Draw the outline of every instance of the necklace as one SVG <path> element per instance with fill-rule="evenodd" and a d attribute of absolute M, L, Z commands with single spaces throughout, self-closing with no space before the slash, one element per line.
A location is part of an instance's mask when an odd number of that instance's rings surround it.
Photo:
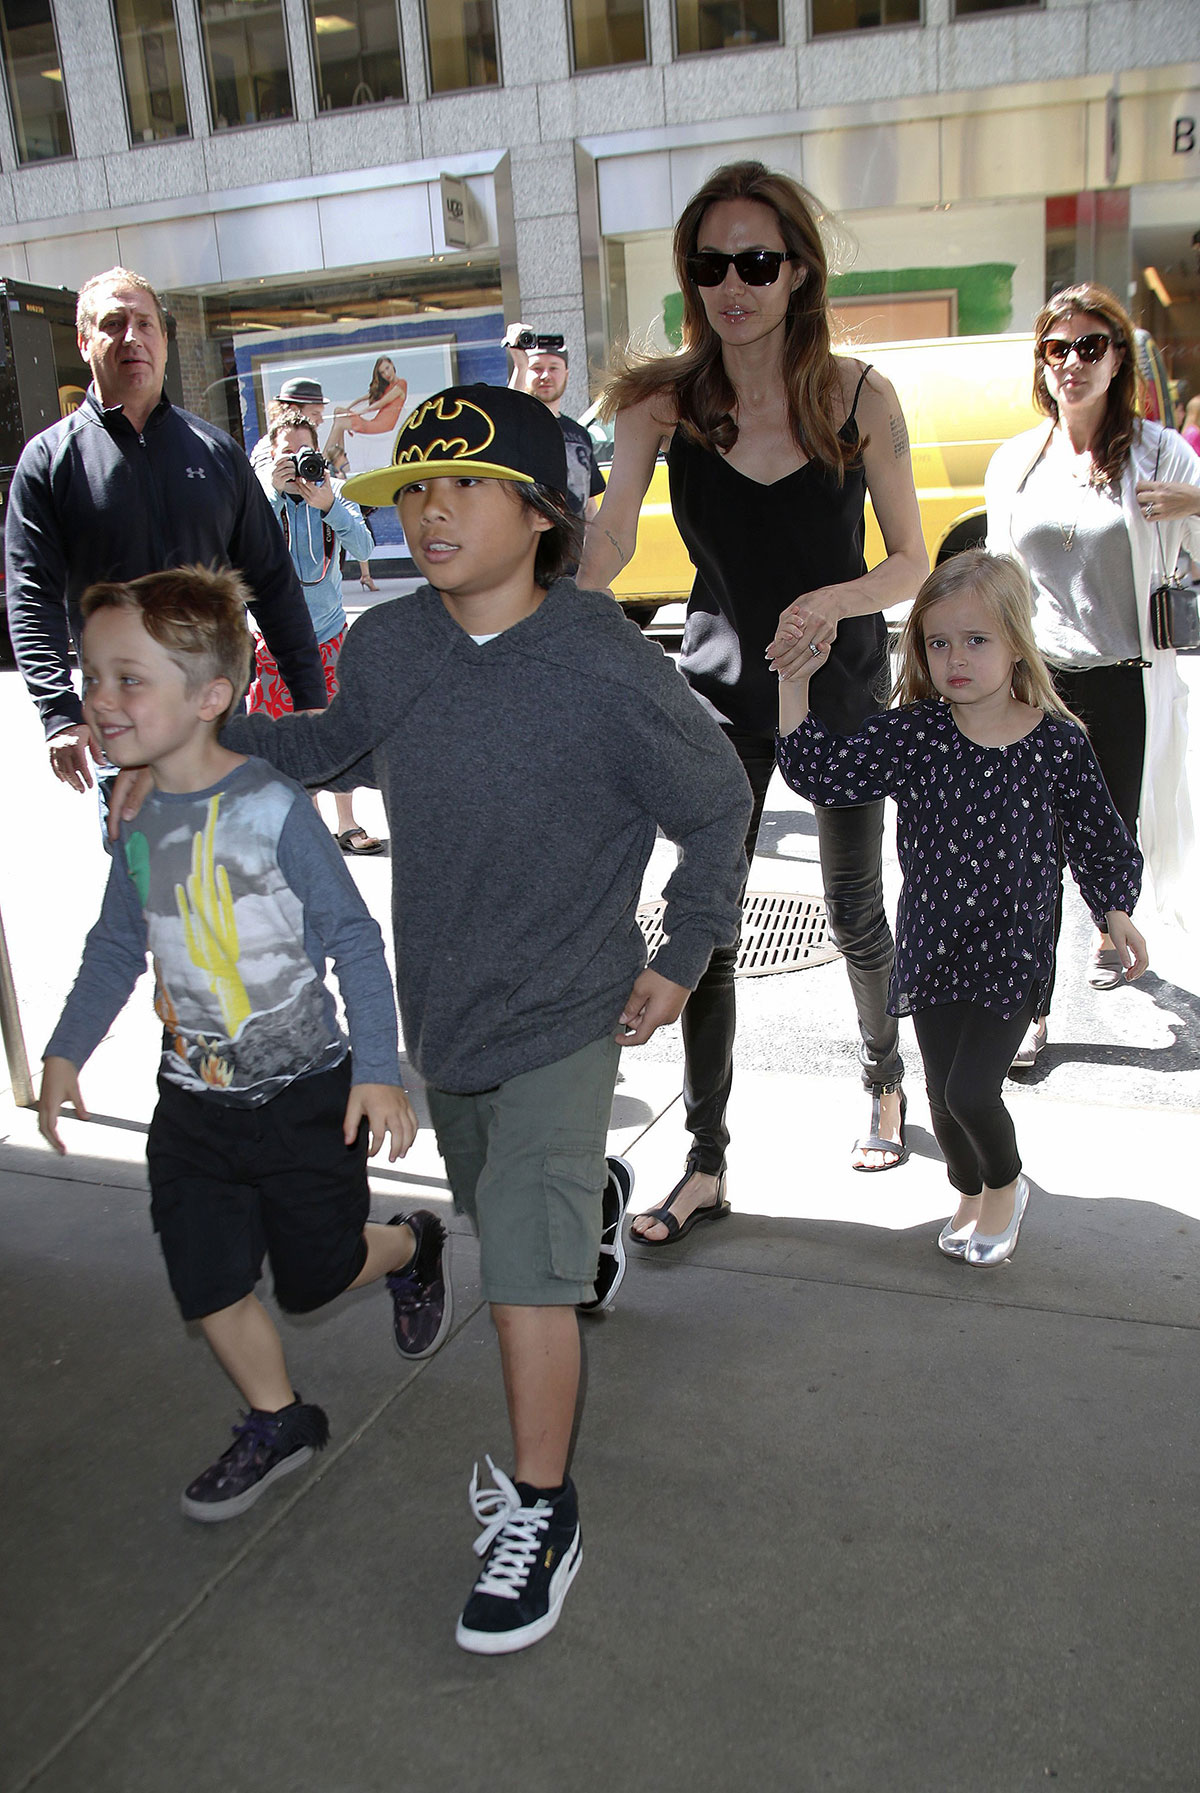
<path fill-rule="evenodd" d="M 1069 526 L 1065 526 L 1059 518 L 1060 533 L 1064 552 L 1071 552 L 1081 516 L 1085 493 L 1097 484 L 1096 469 L 1089 450 L 1085 450 L 1082 456 L 1068 455 L 1064 444 L 1063 453 L 1067 472 L 1077 491 L 1075 515 Z M 1087 472 L 1081 472 L 1081 464 L 1086 458 Z"/>

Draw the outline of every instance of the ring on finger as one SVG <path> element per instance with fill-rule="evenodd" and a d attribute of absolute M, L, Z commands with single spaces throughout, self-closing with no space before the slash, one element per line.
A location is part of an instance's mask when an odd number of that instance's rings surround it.
<path fill-rule="evenodd" d="M 812 656 L 819 657 L 822 651 L 821 647 L 815 641 L 809 643 L 809 651 Z"/>

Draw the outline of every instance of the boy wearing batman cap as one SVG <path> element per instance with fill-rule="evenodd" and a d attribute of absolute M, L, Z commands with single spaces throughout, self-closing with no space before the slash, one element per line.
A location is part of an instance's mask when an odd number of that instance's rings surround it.
<path fill-rule="evenodd" d="M 533 1643 L 553 1627 L 582 1557 L 576 1493 L 567 1471 L 581 1367 L 576 1305 L 597 1306 L 615 1287 L 623 1262 L 619 1220 L 633 1177 L 621 1160 L 607 1161 L 608 1196 L 616 1196 L 599 1278 L 607 1128 L 621 1045 L 638 1045 L 679 1014 L 715 946 L 737 938 L 750 793 L 735 754 L 663 653 L 626 620 L 608 594 L 581 591 L 559 571 L 579 557 L 578 524 L 567 509 L 564 441 L 552 413 L 529 395 L 482 385 L 448 389 L 416 407 L 397 434 L 392 466 L 348 480 L 346 495 L 372 505 L 396 502 L 411 554 L 429 582 L 411 596 L 370 608 L 348 633 L 339 664 L 339 692 L 325 713 L 234 718 L 221 735 L 231 749 L 258 754 L 309 787 L 382 789 L 391 833 L 397 979 L 406 1048 L 423 1078 L 456 1206 L 479 1232 L 483 1286 L 498 1334 L 515 1454 L 513 1479 L 492 1465 L 494 1488 L 470 1487 L 485 1564 L 457 1627 L 457 1642 L 474 1653 L 501 1654 Z M 635 909 L 658 826 L 681 850 L 666 890 L 665 939 L 649 968 Z"/>

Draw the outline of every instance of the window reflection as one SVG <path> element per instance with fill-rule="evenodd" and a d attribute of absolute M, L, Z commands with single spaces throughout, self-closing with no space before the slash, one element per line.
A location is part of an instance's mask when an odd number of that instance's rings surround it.
<path fill-rule="evenodd" d="M 293 101 L 281 0 L 198 0 L 213 129 L 220 130 L 293 116 Z"/>
<path fill-rule="evenodd" d="M 681 55 L 780 42 L 779 0 L 675 0 L 677 53 Z"/>
<path fill-rule="evenodd" d="M 114 13 L 131 142 L 135 144 L 189 134 L 178 43 L 176 19 L 172 0 L 114 0 Z"/>
<path fill-rule="evenodd" d="M 0 37 L 3 47 L 6 80 L 19 162 L 25 163 L 73 155 L 73 150 L 60 57 L 50 0 L 0 0 Z"/>
<path fill-rule="evenodd" d="M 318 111 L 336 111 L 358 106 L 405 99 L 405 90 L 399 19 L 396 0 L 309 0 Z"/>
<path fill-rule="evenodd" d="M 501 84 L 493 0 L 425 0 L 425 14 L 430 90 L 434 94 Z"/>

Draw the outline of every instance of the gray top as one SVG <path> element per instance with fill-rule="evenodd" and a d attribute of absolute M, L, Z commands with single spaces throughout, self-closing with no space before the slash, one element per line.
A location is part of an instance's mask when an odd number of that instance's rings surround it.
<path fill-rule="evenodd" d="M 1035 641 L 1052 666 L 1068 669 L 1089 669 L 1140 657 L 1135 589 L 1129 539 L 1118 492 L 1077 484 L 1059 462 L 1042 457 L 1030 470 L 1012 504 L 1012 539 L 1029 572 L 1033 593 Z"/>
<path fill-rule="evenodd" d="M 647 953 L 636 915 L 643 872 L 659 827 L 682 851 L 666 890 L 665 941 L 654 958 L 656 971 L 694 988 L 714 947 L 737 938 L 750 791 L 734 751 L 658 646 L 646 640 L 607 595 L 580 591 L 567 579 L 557 581 L 535 612 L 481 647 L 455 622 L 432 587 L 367 610 L 348 632 L 339 663 L 339 694 L 321 715 L 236 717 L 222 733 L 227 746 L 259 753 L 306 785 L 342 789 L 375 784 L 384 796 L 391 838 L 396 963 L 402 1023 L 408 1053 L 428 1082 L 454 1093 L 479 1091 L 556 1061 L 613 1031 Z"/>
<path fill-rule="evenodd" d="M 89 934 L 78 978 L 46 1051 L 81 1066 L 108 1030 L 152 954 L 156 981 L 155 1006 L 165 1025 L 160 1075 L 204 1098 L 244 1107 L 258 1106 L 301 1077 L 329 1068 L 345 1058 L 346 1045 L 324 977 L 327 956 L 333 959 L 350 1026 L 355 1082 L 399 1083 L 396 1017 L 380 932 L 306 793 L 253 758 L 208 790 L 185 793 L 152 792 L 115 849 L 100 918 Z"/>

